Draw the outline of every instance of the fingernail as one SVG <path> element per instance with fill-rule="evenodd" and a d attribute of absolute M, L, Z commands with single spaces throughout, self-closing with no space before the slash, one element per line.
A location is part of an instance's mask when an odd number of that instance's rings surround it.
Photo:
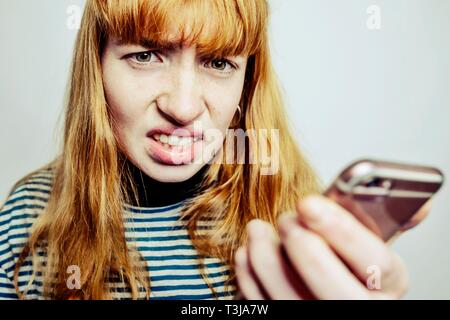
<path fill-rule="evenodd" d="M 266 223 L 260 220 L 252 220 L 249 224 L 249 233 L 251 238 L 255 238 L 256 239 L 264 237 L 267 235 L 267 229 L 265 224 Z"/>

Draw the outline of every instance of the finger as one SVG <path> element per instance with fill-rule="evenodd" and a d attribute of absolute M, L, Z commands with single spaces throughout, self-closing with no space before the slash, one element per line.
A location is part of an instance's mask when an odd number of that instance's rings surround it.
<path fill-rule="evenodd" d="M 403 233 L 415 227 L 423 221 L 428 215 L 431 210 L 431 204 L 432 204 L 431 200 L 432 199 L 428 200 L 408 222 L 399 229 L 399 231 L 394 234 L 387 242 L 388 245 L 392 245 Z"/>
<path fill-rule="evenodd" d="M 263 300 L 264 296 L 260 289 L 258 284 L 255 280 L 248 262 L 247 254 L 247 250 L 245 246 L 238 248 L 235 254 L 235 270 L 239 289 L 242 294 L 246 299 L 251 300 Z"/>
<path fill-rule="evenodd" d="M 252 220 L 248 225 L 249 239 L 248 252 L 249 262 L 252 269 L 259 282 L 271 299 L 281 299 L 285 300 L 292 299 L 300 299 L 301 297 L 298 292 L 298 286 L 299 280 L 297 275 L 292 270 L 290 271 L 282 254 L 279 240 L 273 227 L 266 222 L 259 220 Z"/>
<path fill-rule="evenodd" d="M 282 215 L 279 220 L 280 235 L 282 243 L 292 264 L 315 296 L 320 299 L 369 299 L 369 292 L 353 274 L 348 269 L 336 255 L 322 238 L 313 232 L 306 229 L 299 225 L 295 215 Z"/>
<path fill-rule="evenodd" d="M 332 201 L 323 196 L 312 196 L 306 198 L 298 203 L 297 207 L 298 217 L 299 221 L 322 237 L 337 253 L 355 273 L 358 277 L 366 283 L 371 275 L 370 270 L 378 269 L 382 285 L 380 289 L 400 295 L 406 291 L 408 281 L 406 269 L 402 261 L 389 247 L 384 241 L 368 229 L 361 223 L 350 213 Z"/>

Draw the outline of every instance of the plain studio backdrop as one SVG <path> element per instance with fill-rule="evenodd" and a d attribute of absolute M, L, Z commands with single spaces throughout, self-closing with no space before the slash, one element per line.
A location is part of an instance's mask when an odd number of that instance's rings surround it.
<path fill-rule="evenodd" d="M 273 0 L 271 33 L 274 62 L 285 92 L 288 111 L 301 146 L 324 182 L 328 185 L 342 167 L 357 158 L 372 157 L 438 166 L 450 178 L 450 0 Z M 22 176 L 48 162 L 55 156 L 60 133 L 57 123 L 62 111 L 62 104 L 76 32 L 77 8 L 82 8 L 84 1 L 68 0 L 0 0 L 0 30 L 3 43 L 0 53 L 0 195 L 2 203 L 13 184 Z M 430 216 L 419 226 L 396 241 L 393 247 L 405 259 L 411 278 L 410 292 L 404 298 L 450 298 L 450 187 L 448 182 L 436 196 Z"/>

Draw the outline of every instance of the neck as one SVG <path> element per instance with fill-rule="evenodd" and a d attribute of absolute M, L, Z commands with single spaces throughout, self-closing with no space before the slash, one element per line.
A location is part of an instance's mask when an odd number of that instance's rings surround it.
<path fill-rule="evenodd" d="M 192 197 L 200 191 L 200 185 L 207 170 L 210 165 L 206 165 L 192 177 L 187 180 L 180 182 L 161 182 L 150 177 L 128 160 L 126 160 L 131 172 L 134 183 L 137 189 L 139 203 L 136 203 L 134 197 L 131 197 L 132 205 L 144 207 L 160 207 L 175 204 Z"/>

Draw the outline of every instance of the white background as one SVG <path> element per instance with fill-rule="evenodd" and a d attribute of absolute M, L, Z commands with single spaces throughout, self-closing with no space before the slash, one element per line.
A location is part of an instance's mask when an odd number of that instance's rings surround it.
<path fill-rule="evenodd" d="M 370 157 L 427 164 L 439 167 L 450 177 L 450 9 L 450 0 L 272 0 L 272 18 L 271 33 L 274 62 L 284 89 L 291 119 L 301 146 L 326 185 L 348 163 L 356 158 Z M 83 5 L 83 0 L 44 0 L 36 1 L 14 0 L 0 0 L 0 38 L 2 42 L 0 53 L 0 197 L 2 201 L 15 181 L 25 174 L 48 162 L 54 157 L 61 134 L 57 123 L 62 111 L 62 103 L 76 30 L 70 30 L 66 25 L 68 15 L 66 11 L 69 5 Z M 406 298 L 450 299 L 450 188 L 448 182 L 436 197 L 431 214 L 419 227 L 401 237 L 393 246 L 402 255 L 410 271 L 411 287 Z M 369 16 L 366 11 L 370 5 L 378 5 L 381 10 L 381 30 L 369 30 L 366 23 Z"/>

